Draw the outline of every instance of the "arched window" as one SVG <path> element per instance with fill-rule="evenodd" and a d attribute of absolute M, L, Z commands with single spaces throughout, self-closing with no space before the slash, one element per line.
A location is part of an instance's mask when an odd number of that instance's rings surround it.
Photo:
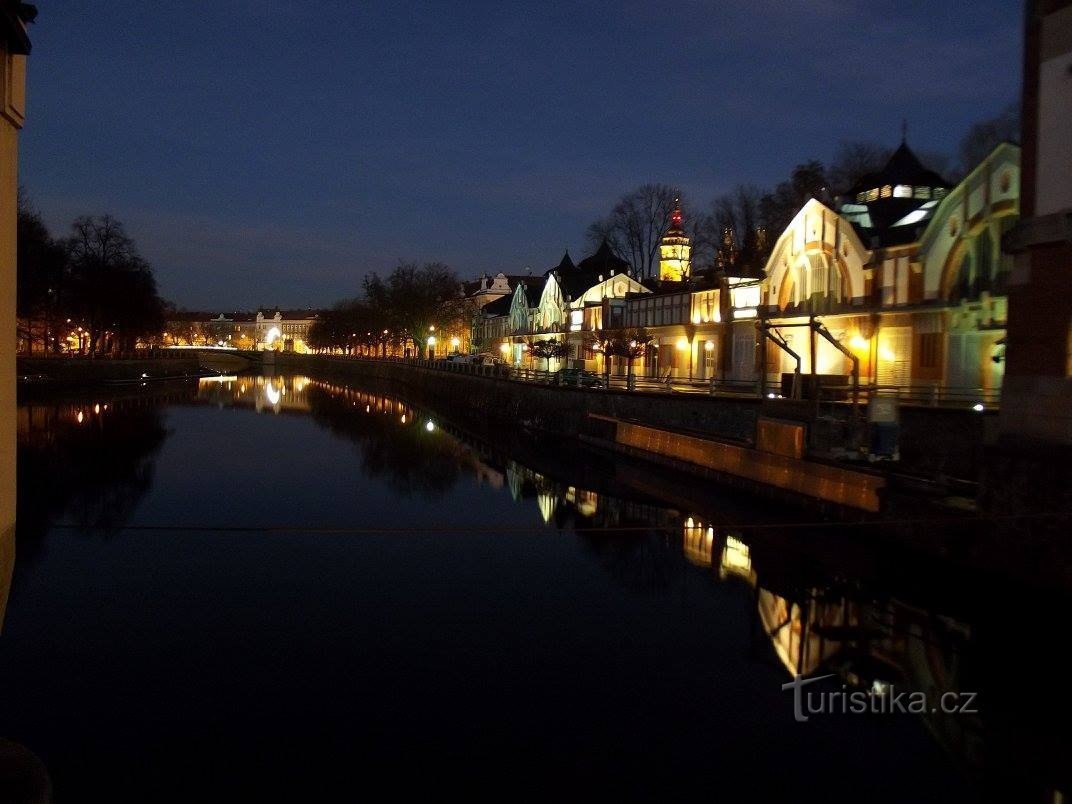
<path fill-rule="evenodd" d="M 995 279 L 994 273 L 993 244 L 988 228 L 984 228 L 981 234 L 976 240 L 976 253 L 977 277 L 976 286 L 977 290 L 991 290 Z"/>
<path fill-rule="evenodd" d="M 950 298 L 953 302 L 972 298 L 973 294 L 972 259 L 970 251 L 966 251 L 963 256 L 957 274 L 955 281 L 951 289 Z"/>

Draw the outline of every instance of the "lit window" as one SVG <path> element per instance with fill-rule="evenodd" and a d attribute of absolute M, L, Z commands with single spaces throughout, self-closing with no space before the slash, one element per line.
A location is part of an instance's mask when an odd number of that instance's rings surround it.
<path fill-rule="evenodd" d="M 893 197 L 906 198 L 912 198 L 912 187 L 905 185 L 898 185 L 893 188 Z"/>
<path fill-rule="evenodd" d="M 880 198 L 886 198 L 891 197 L 892 193 L 892 187 L 889 185 L 885 185 L 887 186 L 882 187 L 880 193 Z"/>
<path fill-rule="evenodd" d="M 914 191 L 914 198 L 926 200 L 931 198 L 931 194 L 930 188 L 926 187 L 916 187 Z"/>
<path fill-rule="evenodd" d="M 879 189 L 875 188 L 876 189 L 869 190 L 866 194 L 866 201 L 870 202 L 876 200 L 879 196 Z"/>

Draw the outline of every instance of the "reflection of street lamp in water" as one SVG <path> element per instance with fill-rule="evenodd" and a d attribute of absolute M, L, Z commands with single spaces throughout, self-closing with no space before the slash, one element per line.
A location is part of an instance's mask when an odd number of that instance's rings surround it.
<path fill-rule="evenodd" d="M 281 398 L 280 390 L 277 390 L 271 380 L 268 380 L 265 385 L 265 396 L 268 402 L 274 407 L 279 405 Z"/>

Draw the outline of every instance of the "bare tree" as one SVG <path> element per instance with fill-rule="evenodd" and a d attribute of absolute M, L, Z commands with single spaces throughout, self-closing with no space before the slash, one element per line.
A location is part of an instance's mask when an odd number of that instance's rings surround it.
<path fill-rule="evenodd" d="M 833 160 L 827 173 L 831 188 L 838 193 L 846 193 L 865 175 L 879 171 L 884 167 L 893 153 L 891 149 L 874 142 L 862 141 L 842 141 L 838 146 Z"/>
<path fill-rule="evenodd" d="M 385 279 L 374 273 L 365 278 L 365 297 L 373 312 L 393 332 L 404 340 L 412 342 L 415 355 L 419 354 L 428 337 L 434 332 L 457 323 L 465 314 L 460 282 L 453 270 L 441 262 L 430 262 L 419 266 L 415 263 L 400 263 Z"/>
<path fill-rule="evenodd" d="M 764 237 L 760 219 L 760 203 L 763 192 L 755 186 L 741 184 L 730 192 L 712 200 L 710 213 L 701 219 L 705 239 L 711 243 L 714 267 L 729 275 L 746 276 L 753 275 L 762 269 Z"/>
<path fill-rule="evenodd" d="M 626 194 L 617 203 L 608 217 L 594 222 L 588 227 L 587 238 L 596 247 L 604 239 L 624 259 L 630 263 L 636 276 L 643 278 L 655 275 L 659 257 L 659 245 L 662 237 L 667 230 L 677 195 L 671 186 L 661 184 L 645 184 Z"/>
<path fill-rule="evenodd" d="M 134 242 L 126 233 L 121 222 L 107 214 L 99 217 L 82 216 L 73 222 L 71 235 L 67 241 L 73 298 L 75 302 L 76 314 L 84 322 L 89 334 L 90 352 L 102 352 L 117 348 L 128 350 L 133 348 L 137 338 L 157 334 L 163 329 L 164 304 L 159 297 L 151 268 L 139 253 Z"/>
<path fill-rule="evenodd" d="M 961 140 L 958 152 L 961 172 L 965 174 L 976 167 L 1000 143 L 1004 141 L 1019 142 L 1021 136 L 1020 113 L 1019 106 L 1015 103 L 1008 106 L 993 118 L 974 123 Z"/>

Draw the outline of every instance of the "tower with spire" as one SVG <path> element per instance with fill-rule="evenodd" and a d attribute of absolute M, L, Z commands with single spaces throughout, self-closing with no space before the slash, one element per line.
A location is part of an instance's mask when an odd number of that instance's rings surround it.
<path fill-rule="evenodd" d="M 669 281 L 680 282 L 689 278 L 691 267 L 691 242 L 682 227 L 682 213 L 679 199 L 675 199 L 674 209 L 671 215 L 669 228 L 661 239 L 660 246 L 659 277 L 661 281 Z"/>

